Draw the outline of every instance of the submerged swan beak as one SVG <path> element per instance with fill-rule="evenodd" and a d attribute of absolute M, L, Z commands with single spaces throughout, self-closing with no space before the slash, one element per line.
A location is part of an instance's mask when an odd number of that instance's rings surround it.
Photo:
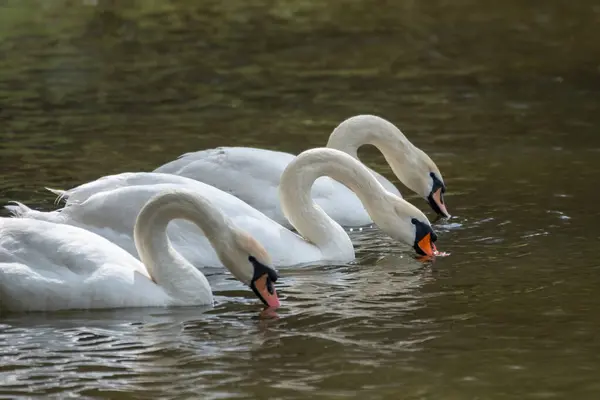
<path fill-rule="evenodd" d="M 413 218 L 412 222 L 416 227 L 414 246 L 413 247 L 418 254 L 424 256 L 434 256 L 438 253 L 436 247 L 434 243 L 437 239 L 437 236 L 430 226 L 423 223 Z"/>
<path fill-rule="evenodd" d="M 432 256 L 436 254 L 437 250 L 435 245 L 431 238 L 431 234 L 427 233 L 423 238 L 416 243 L 414 247 L 417 253 L 423 255 Z"/>
<path fill-rule="evenodd" d="M 445 186 L 437 177 L 434 173 L 429 174 L 433 180 L 433 186 L 431 191 L 427 199 L 430 206 L 439 216 L 449 218 L 450 215 L 446 208 L 444 200 Z"/>
<path fill-rule="evenodd" d="M 280 303 L 274 284 L 277 280 L 278 277 L 276 272 L 271 268 L 266 266 L 258 261 L 255 257 L 250 256 L 249 259 L 254 268 L 254 275 L 249 285 L 259 299 L 269 308 L 279 308 Z"/>

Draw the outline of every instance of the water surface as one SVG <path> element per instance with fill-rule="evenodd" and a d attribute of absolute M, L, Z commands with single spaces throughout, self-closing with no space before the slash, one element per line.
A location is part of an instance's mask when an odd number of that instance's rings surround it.
<path fill-rule="evenodd" d="M 598 243 L 597 178 L 600 172 L 600 44 L 600 7 L 591 1 L 502 2 L 494 5 L 471 0 L 415 2 L 356 1 L 212 1 L 137 2 L 57 1 L 2 2 L 0 13 L 0 203 L 16 199 L 38 209 L 52 209 L 54 198 L 43 186 L 67 188 L 113 172 L 151 170 L 185 152 L 220 145 L 245 145 L 295 152 L 325 144 L 329 133 L 341 120 L 359 113 L 374 113 L 392 121 L 437 162 L 448 186 L 447 200 L 453 219 L 436 222 L 440 249 L 452 254 L 428 263 L 418 262 L 407 247 L 394 242 L 375 229 L 351 233 L 357 247 L 357 261 L 348 265 L 284 269 L 279 290 L 283 304 L 276 319 L 260 319 L 253 293 L 218 271 L 209 277 L 218 298 L 215 308 L 152 309 L 12 315 L 0 318 L 0 398 L 71 394 L 111 398 L 219 398 L 522 399 L 596 399 L 600 393 L 600 313 Z M 364 161 L 389 177 L 383 158 L 371 148 L 360 150 Z M 434 219 L 425 202 L 401 188 L 407 198 Z"/>

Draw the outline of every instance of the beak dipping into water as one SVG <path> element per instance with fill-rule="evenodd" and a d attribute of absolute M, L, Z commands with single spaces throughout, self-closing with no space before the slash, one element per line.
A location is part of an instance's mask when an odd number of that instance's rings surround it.
<path fill-rule="evenodd" d="M 280 306 L 280 302 L 278 298 L 276 290 L 274 287 L 273 282 L 267 274 L 264 274 L 255 280 L 251 283 L 251 287 L 257 296 L 267 307 L 272 308 L 277 308 Z"/>
<path fill-rule="evenodd" d="M 249 285 L 259 299 L 269 308 L 276 308 L 280 307 L 280 303 L 274 284 L 278 278 L 276 271 L 269 267 L 261 263 L 254 257 L 250 255 L 249 260 L 254 265 L 254 275 Z"/>
<path fill-rule="evenodd" d="M 415 246 L 415 250 L 422 255 L 424 255 L 431 256 L 436 255 L 437 251 L 436 247 L 434 243 L 431 238 L 431 234 L 427 233 Z"/>
<path fill-rule="evenodd" d="M 433 230 L 431 226 L 415 219 L 413 219 L 412 222 L 416 227 L 415 234 L 415 239 L 413 247 L 418 254 L 424 256 L 434 256 L 438 254 L 438 252 L 434 243 L 437 239 L 437 234 Z"/>

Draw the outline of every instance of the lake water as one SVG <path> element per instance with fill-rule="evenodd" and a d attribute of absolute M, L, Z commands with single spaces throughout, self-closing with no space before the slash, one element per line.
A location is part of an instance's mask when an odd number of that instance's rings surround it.
<path fill-rule="evenodd" d="M 284 269 L 278 288 L 283 306 L 275 319 L 258 318 L 260 307 L 251 292 L 225 274 L 210 275 L 218 299 L 215 308 L 148 309 L 0 316 L 0 398 L 79 395 L 90 398 L 216 398 L 523 399 L 597 399 L 600 395 L 600 287 L 598 187 L 600 168 L 600 6 L 591 0 L 483 3 L 472 0 L 392 1 L 208 1 L 138 2 L 52 1 L 0 2 L 0 204 L 15 199 L 39 209 L 52 209 L 54 198 L 43 186 L 66 188 L 115 172 L 150 170 L 188 151 L 223 145 L 244 145 L 295 152 L 325 144 L 332 129 L 348 116 L 370 112 L 390 120 L 436 161 L 444 176 L 451 219 L 434 223 L 439 235 L 438 248 L 452 255 L 427 263 L 418 262 L 409 248 L 394 242 L 374 228 L 352 233 L 357 249 L 357 261 L 346 265 Z M 382 156 L 371 148 L 360 150 L 364 162 L 391 178 Z M 407 198 L 434 219 L 426 203 L 399 186 Z"/>

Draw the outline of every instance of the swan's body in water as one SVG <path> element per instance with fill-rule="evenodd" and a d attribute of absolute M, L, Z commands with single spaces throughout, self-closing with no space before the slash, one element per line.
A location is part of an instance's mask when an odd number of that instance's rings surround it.
<path fill-rule="evenodd" d="M 267 266 L 270 262 L 268 253 L 254 238 L 234 225 L 230 219 L 223 215 L 213 203 L 200 194 L 184 190 L 168 190 L 154 196 L 141 208 L 132 231 L 141 261 L 101 236 L 77 227 L 24 218 L 0 218 L 0 311 L 49 311 L 65 309 L 183 306 L 213 304 L 213 295 L 206 277 L 173 249 L 165 232 L 169 221 L 180 218 L 190 221 L 203 230 L 222 262 L 238 280 L 251 287 L 257 296 L 268 306 L 276 307 L 280 304 L 273 284 L 277 278 L 275 270 Z"/>
<path fill-rule="evenodd" d="M 283 171 L 295 157 L 291 153 L 244 147 L 222 147 L 212 149 L 188 153 L 154 170 L 153 172 L 168 173 L 186 177 L 203 182 L 236 196 L 278 223 L 288 228 L 291 226 L 283 214 L 278 197 L 278 189 Z M 357 151 L 362 145 L 371 144 L 378 148 L 382 153 L 398 179 L 410 189 L 426 199 L 434 211 L 440 216 L 448 217 L 443 195 L 446 189 L 441 173 L 429 156 L 410 142 L 396 126 L 384 119 L 370 115 L 359 115 L 343 121 L 331 134 L 326 147 L 340 150 L 358 159 Z M 316 203 L 335 221 L 344 226 L 359 226 L 371 224 L 372 220 L 358 196 L 342 184 L 328 177 L 322 177 L 313 185 L 312 196 Z M 400 196 L 398 189 L 387 179 L 374 171 L 370 170 L 387 191 Z"/>
<path fill-rule="evenodd" d="M 241 200 L 216 188 L 194 180 L 169 174 L 143 173 L 132 173 L 105 177 L 63 193 L 69 203 L 64 209 L 51 212 L 42 212 L 29 209 L 23 206 L 7 206 L 13 213 L 20 216 L 79 226 L 103 236 L 137 256 L 136 250 L 132 240 L 133 218 L 145 202 L 158 191 L 179 187 L 202 193 L 239 227 L 248 232 L 265 246 L 275 266 L 286 266 L 327 262 L 348 262 L 355 258 L 354 247 L 348 235 L 340 225 L 333 220 L 311 199 L 310 190 L 316 179 L 326 175 L 342 182 L 358 195 L 376 224 L 391 237 L 411 246 L 420 254 L 433 254 L 436 237 L 426 216 L 416 207 L 397 196 L 387 192 L 364 165 L 347 154 L 334 149 L 320 148 L 304 151 L 288 165 L 281 179 L 280 194 L 283 212 L 302 237 L 280 225 Z M 168 228 L 169 237 L 175 248 L 197 267 L 210 266 L 221 266 L 221 262 L 201 231 L 195 226 L 184 221 L 173 221 Z"/>

